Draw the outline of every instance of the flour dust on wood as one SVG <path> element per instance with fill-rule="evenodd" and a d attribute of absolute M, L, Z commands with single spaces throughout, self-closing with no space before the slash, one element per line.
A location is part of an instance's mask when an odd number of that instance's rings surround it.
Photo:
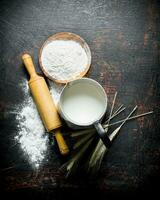
<path fill-rule="evenodd" d="M 41 120 L 35 104 L 30 94 L 30 93 L 27 81 L 24 81 L 21 85 L 22 90 L 25 96 L 25 101 L 17 107 L 15 109 L 16 113 L 16 118 L 18 126 L 17 128 L 18 130 L 15 137 L 15 141 L 19 143 L 20 147 L 24 153 L 30 164 L 33 168 L 38 169 L 46 157 L 48 149 L 48 136 L 45 130 Z M 51 95 L 52 93 L 57 103 L 59 96 L 59 92 L 61 91 L 61 87 L 51 83 L 50 84 Z"/>

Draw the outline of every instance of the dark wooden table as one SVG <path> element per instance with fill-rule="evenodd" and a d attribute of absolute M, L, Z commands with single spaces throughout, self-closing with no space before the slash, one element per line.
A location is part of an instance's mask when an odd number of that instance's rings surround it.
<path fill-rule="evenodd" d="M 139 112 L 145 112 L 153 109 L 157 110 L 160 106 L 160 5 L 159 1 L 146 0 L 92 0 L 33 0 L 15 0 L 11 1 L 7 0 L 1 0 L 0 5 L 0 120 L 0 137 L 0 143 L 1 191 L 7 194 L 18 195 L 23 194 L 23 197 L 49 199 L 52 195 L 52 199 L 57 199 L 68 196 L 73 197 L 83 196 L 86 192 L 93 195 L 99 194 L 99 198 L 109 195 L 113 196 L 126 194 L 130 195 L 147 194 L 157 191 L 159 186 L 160 170 L 160 129 L 159 116 L 155 115 L 149 116 L 143 119 L 128 123 L 122 130 L 120 135 L 115 141 L 105 158 L 99 175 L 95 180 L 89 181 L 76 179 L 68 181 L 62 176 L 58 174 L 57 170 L 61 164 L 61 160 L 53 150 L 54 163 L 52 160 L 46 161 L 46 165 L 42 167 L 38 173 L 34 171 L 19 150 L 19 146 L 12 147 L 14 142 L 12 139 L 16 131 L 16 120 L 13 114 L 7 115 L 8 111 L 23 101 L 22 94 L 22 89 L 19 83 L 27 78 L 26 73 L 22 67 L 21 54 L 27 51 L 34 57 L 34 61 L 37 65 L 37 72 L 41 73 L 38 64 L 38 53 L 39 49 L 47 37 L 55 33 L 63 31 L 68 31 L 78 34 L 84 38 L 90 46 L 92 54 L 92 65 L 90 70 L 88 76 L 100 82 L 104 87 L 109 97 L 113 96 L 114 92 L 118 90 L 119 98 L 119 102 L 123 103 L 131 109 L 136 103 L 139 107 Z"/>

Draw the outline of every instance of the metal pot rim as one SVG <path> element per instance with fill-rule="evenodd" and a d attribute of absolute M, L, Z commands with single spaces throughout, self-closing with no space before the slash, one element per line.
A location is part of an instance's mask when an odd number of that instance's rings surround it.
<path fill-rule="evenodd" d="M 60 97 L 58 105 L 60 114 L 64 119 L 66 121 L 73 124 L 73 125 L 83 127 L 90 126 L 99 121 L 101 121 L 101 120 L 105 114 L 107 109 L 108 100 L 107 95 L 103 87 L 96 81 L 90 78 L 80 78 L 82 79 L 78 79 L 68 83 L 66 85 L 62 90 L 60 94 Z M 101 114 L 99 118 L 95 120 L 88 123 L 75 123 L 74 120 L 71 119 L 67 116 L 66 115 L 63 111 L 61 100 L 63 94 L 67 87 L 68 88 L 70 86 L 71 86 L 76 83 L 80 82 L 83 81 L 87 81 L 87 82 L 89 81 L 93 83 L 95 83 L 93 84 L 99 86 L 99 89 L 100 87 L 102 92 L 103 92 L 105 99 L 105 105 L 103 113 Z"/>

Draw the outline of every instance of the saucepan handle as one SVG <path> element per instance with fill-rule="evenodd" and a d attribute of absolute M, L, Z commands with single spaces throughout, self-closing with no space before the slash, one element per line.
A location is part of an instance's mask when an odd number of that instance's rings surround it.
<path fill-rule="evenodd" d="M 104 129 L 101 124 L 102 123 L 97 122 L 93 124 L 95 125 L 94 126 L 97 131 L 98 134 L 101 139 L 106 147 L 109 148 L 111 146 L 111 142 Z"/>

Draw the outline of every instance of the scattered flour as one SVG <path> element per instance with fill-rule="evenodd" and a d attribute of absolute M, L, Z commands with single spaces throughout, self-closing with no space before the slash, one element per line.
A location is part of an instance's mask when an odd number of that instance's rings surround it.
<path fill-rule="evenodd" d="M 82 71 L 84 71 L 87 65 L 88 61 L 88 59 L 85 51 L 80 44 L 74 41 L 70 40 L 54 40 L 46 45 L 43 49 L 42 54 L 42 65 L 48 74 L 54 78 L 60 80 L 70 80 L 74 78 L 79 75 Z"/>
<path fill-rule="evenodd" d="M 58 103 L 60 96 L 60 94 L 63 88 L 64 88 L 64 84 L 58 84 L 54 82 L 49 80 L 50 91 L 56 105 Z"/>
<path fill-rule="evenodd" d="M 18 131 L 16 137 L 15 135 L 15 140 L 20 144 L 21 148 L 26 155 L 27 155 L 29 163 L 35 168 L 39 168 L 40 165 L 44 159 L 47 153 L 48 136 L 45 132 L 45 130 L 39 115 L 35 104 L 30 94 L 27 81 L 25 81 L 21 86 L 23 90 L 25 97 L 25 101 L 17 108 L 16 109 L 17 112 L 16 119 L 18 123 Z M 58 101 L 59 94 L 60 90 L 59 91 L 60 86 L 55 86 L 57 85 L 53 83 L 49 83 L 51 84 L 51 91 L 52 95 L 54 92 L 54 98 Z"/>

